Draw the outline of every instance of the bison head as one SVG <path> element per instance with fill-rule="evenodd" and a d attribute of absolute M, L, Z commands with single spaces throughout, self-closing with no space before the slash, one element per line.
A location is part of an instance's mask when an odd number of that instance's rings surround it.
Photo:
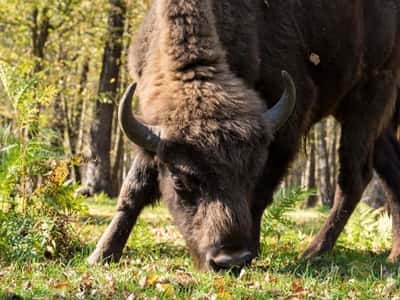
<path fill-rule="evenodd" d="M 193 120 L 184 128 L 172 124 L 165 127 L 152 127 L 141 122 L 132 114 L 131 103 L 136 85 L 131 84 L 121 101 L 119 112 L 120 125 L 129 139 L 153 155 L 158 164 L 159 174 L 159 190 L 171 213 L 177 226 L 183 235 L 198 267 L 206 270 L 211 269 L 216 270 L 242 266 L 250 262 L 255 255 L 257 242 L 252 233 L 253 224 L 252 207 L 255 200 L 254 193 L 255 185 L 262 174 L 268 154 L 268 147 L 272 139 L 273 133 L 281 127 L 289 117 L 295 104 L 295 86 L 288 73 L 283 72 L 285 91 L 279 102 L 271 109 L 265 112 L 260 111 L 254 112 L 246 117 L 223 118 Z"/>

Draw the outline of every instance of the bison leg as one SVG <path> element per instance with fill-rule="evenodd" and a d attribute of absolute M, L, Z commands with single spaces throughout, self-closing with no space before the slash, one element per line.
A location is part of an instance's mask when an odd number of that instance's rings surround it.
<path fill-rule="evenodd" d="M 338 237 L 358 203 L 366 186 L 371 179 L 374 159 L 374 148 L 381 124 L 389 121 L 391 111 L 396 99 L 396 87 L 392 72 L 381 72 L 372 80 L 368 82 L 363 82 L 351 92 L 347 98 L 343 100 L 336 116 L 341 123 L 342 127 L 341 143 L 339 152 L 340 156 L 340 170 L 337 189 L 335 194 L 334 205 L 325 224 L 309 246 L 302 254 L 302 258 L 310 258 L 324 253 L 332 249 Z"/>
<path fill-rule="evenodd" d="M 308 259 L 322 254 L 332 249 L 337 239 L 358 203 L 366 186 L 370 180 L 372 176 L 371 142 L 366 137 L 361 141 L 354 142 L 354 137 L 349 136 L 349 134 L 342 130 L 342 138 L 340 152 L 340 170 L 339 179 L 335 194 L 334 205 L 325 224 L 307 249 L 303 253 L 300 257 Z"/>
<path fill-rule="evenodd" d="M 389 133 L 379 139 L 377 143 L 374 158 L 374 165 L 377 172 L 383 180 L 391 193 L 389 200 L 390 209 L 392 216 L 392 224 L 393 240 L 392 249 L 389 257 L 389 261 L 394 262 L 398 261 L 400 254 L 400 145 L 394 136 Z"/>
<path fill-rule="evenodd" d="M 144 152 L 140 152 L 136 157 L 127 177 L 124 182 L 120 193 L 117 207 L 117 211 L 108 227 L 97 244 L 95 251 L 88 257 L 88 264 L 94 264 L 104 262 L 118 261 L 122 255 L 122 251 L 126 243 L 137 218 L 142 210 L 145 206 L 152 203 L 157 200 L 159 194 L 158 189 L 158 183 L 157 179 L 158 175 L 157 167 L 150 156 Z"/>

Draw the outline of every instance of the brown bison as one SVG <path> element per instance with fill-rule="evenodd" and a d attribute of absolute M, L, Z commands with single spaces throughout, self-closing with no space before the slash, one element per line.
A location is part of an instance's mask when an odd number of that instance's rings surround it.
<path fill-rule="evenodd" d="M 400 0 L 155 0 L 130 51 L 129 64 L 133 76 L 137 81 L 141 120 L 131 114 L 131 101 L 136 86 L 131 84 L 120 105 L 120 122 L 125 134 L 141 148 L 120 193 L 117 213 L 89 259 L 92 264 L 104 259 L 118 260 L 131 230 L 143 207 L 157 201 L 160 197 L 165 201 L 199 268 L 216 270 L 246 265 L 258 253 L 260 237 L 260 224 L 264 209 L 271 203 L 274 191 L 285 174 L 299 147 L 301 139 L 314 123 L 331 114 L 340 122 L 342 131 L 340 146 L 340 172 L 333 207 L 326 223 L 302 256 L 309 258 L 331 250 L 358 202 L 375 168 L 392 192 L 390 203 L 393 220 L 393 246 L 390 259 L 396 261 L 400 254 L 400 147 L 394 136 L 396 116 L 396 104 L 399 99 L 400 75 Z"/>

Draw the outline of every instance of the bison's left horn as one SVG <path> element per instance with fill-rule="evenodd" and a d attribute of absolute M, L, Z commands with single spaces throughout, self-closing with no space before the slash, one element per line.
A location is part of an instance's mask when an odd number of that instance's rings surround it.
<path fill-rule="evenodd" d="M 294 109 L 296 101 L 296 88 L 293 80 L 289 73 L 282 71 L 282 75 L 284 82 L 285 89 L 282 96 L 276 105 L 269 110 L 263 114 L 264 118 L 271 124 L 274 132 L 280 129 L 286 122 L 288 120 Z"/>
<path fill-rule="evenodd" d="M 127 89 L 120 102 L 118 115 L 119 119 L 119 123 L 122 130 L 128 138 L 130 140 L 134 143 L 143 148 L 151 152 L 155 153 L 157 149 L 158 145 L 160 141 L 159 133 L 157 128 L 146 125 L 142 123 L 136 119 L 132 112 L 132 99 L 134 95 L 136 88 L 136 83 L 131 83 Z"/>

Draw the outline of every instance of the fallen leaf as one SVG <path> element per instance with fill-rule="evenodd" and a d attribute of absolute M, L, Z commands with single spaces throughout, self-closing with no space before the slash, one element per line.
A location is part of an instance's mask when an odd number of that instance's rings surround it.
<path fill-rule="evenodd" d="M 181 286 L 185 287 L 188 286 L 192 286 L 196 284 L 196 281 L 194 277 L 190 274 L 180 270 L 177 270 L 173 280 L 174 283 Z"/>
<path fill-rule="evenodd" d="M 277 282 L 278 281 L 277 277 L 274 276 L 270 274 L 267 274 L 265 277 L 265 281 L 268 283 L 273 283 L 273 284 Z"/>
<path fill-rule="evenodd" d="M 146 286 L 147 280 L 147 276 L 143 276 L 139 281 L 139 286 L 143 288 Z"/>
<path fill-rule="evenodd" d="M 292 287 L 291 288 L 292 292 L 296 294 L 304 292 L 304 287 L 303 289 L 302 281 L 299 279 L 295 280 L 292 284 Z"/>
<path fill-rule="evenodd" d="M 152 286 L 159 282 L 160 280 L 159 276 L 156 274 L 151 274 L 147 276 L 146 285 L 151 286 Z"/>
<path fill-rule="evenodd" d="M 174 286 L 168 283 L 157 283 L 156 286 L 157 289 L 163 292 L 168 296 L 172 296 L 175 295 L 175 291 Z"/>
<path fill-rule="evenodd" d="M 124 299 L 129 300 L 135 300 L 136 298 L 136 296 L 132 293 L 130 294 Z"/>
<path fill-rule="evenodd" d="M 142 278 L 141 279 L 138 284 L 142 287 L 156 286 L 158 284 L 165 284 L 170 283 L 169 280 L 159 276 L 159 275 L 154 273 L 150 273 Z"/>
<path fill-rule="evenodd" d="M 397 284 L 396 280 L 392 278 L 388 278 L 386 281 L 386 284 L 383 290 L 382 295 L 384 295 L 386 296 L 390 294 L 396 289 L 397 285 Z"/>
<path fill-rule="evenodd" d="M 220 292 L 222 293 L 217 293 L 216 298 L 218 300 L 233 300 L 234 298 L 230 293 L 226 292 Z"/>
<path fill-rule="evenodd" d="M 244 277 L 246 273 L 245 269 L 242 269 L 240 272 L 239 277 L 238 275 L 238 280 L 240 280 Z"/>
<path fill-rule="evenodd" d="M 66 289 L 70 288 L 71 285 L 70 284 L 68 281 L 61 281 L 59 282 L 55 282 L 51 284 L 51 287 L 55 289 Z"/>
<path fill-rule="evenodd" d="M 215 279 L 214 283 L 214 287 L 215 287 L 218 293 L 220 293 L 224 292 L 225 288 L 225 279 L 222 277 L 218 277 L 220 278 Z"/>

